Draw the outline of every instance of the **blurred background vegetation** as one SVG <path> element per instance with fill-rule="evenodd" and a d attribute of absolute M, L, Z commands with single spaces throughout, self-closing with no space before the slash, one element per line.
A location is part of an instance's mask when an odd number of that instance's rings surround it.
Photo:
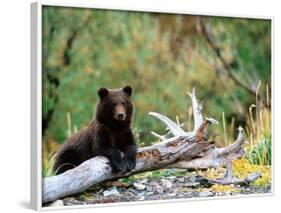
<path fill-rule="evenodd" d="M 158 140 L 149 131 L 165 133 L 165 127 L 157 120 L 149 116 L 147 112 L 154 111 L 164 114 L 174 120 L 178 117 L 180 123 L 184 123 L 184 129 L 191 130 L 193 123 L 190 98 L 185 93 L 195 87 L 198 99 L 204 101 L 203 114 L 220 120 L 220 125 L 212 128 L 211 135 L 220 134 L 215 138 L 219 147 L 232 142 L 236 134 L 236 128 L 240 125 L 244 127 L 249 141 L 247 156 L 252 163 L 271 164 L 271 20 L 212 17 L 105 10 L 70 8 L 43 6 L 43 47 L 42 57 L 43 81 L 43 166 L 48 167 L 49 162 L 59 146 L 72 134 L 89 123 L 94 115 L 94 108 L 98 100 L 97 91 L 99 87 L 118 88 L 128 84 L 132 85 L 134 89 L 133 99 L 135 104 L 135 113 L 133 127 L 139 146 L 150 145 Z"/>

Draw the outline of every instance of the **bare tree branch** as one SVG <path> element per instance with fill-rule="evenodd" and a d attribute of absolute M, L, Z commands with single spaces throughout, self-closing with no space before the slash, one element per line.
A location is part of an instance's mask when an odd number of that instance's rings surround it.
<path fill-rule="evenodd" d="M 225 71 L 229 78 L 230 78 L 239 86 L 243 88 L 250 94 L 254 96 L 256 96 L 256 90 L 251 88 L 247 86 L 248 85 L 240 80 L 242 79 L 240 79 L 234 75 L 233 71 L 230 65 L 227 61 L 222 55 L 221 50 L 215 41 L 214 36 L 211 29 L 211 25 L 209 21 L 210 20 L 205 19 L 203 20 L 202 18 L 198 17 L 199 19 L 200 27 L 202 31 L 202 35 L 203 35 L 213 51 L 220 61 Z"/>

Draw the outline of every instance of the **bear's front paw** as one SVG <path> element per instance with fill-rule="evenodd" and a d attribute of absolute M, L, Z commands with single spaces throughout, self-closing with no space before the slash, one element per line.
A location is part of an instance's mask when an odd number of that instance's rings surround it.
<path fill-rule="evenodd" d="M 125 158 L 124 161 L 128 172 L 129 171 L 130 171 L 134 169 L 136 165 L 136 159 L 132 158 Z"/>
<path fill-rule="evenodd" d="M 122 173 L 126 171 L 126 166 L 124 162 L 122 161 L 118 162 L 113 162 L 111 163 L 112 167 L 113 174 L 114 173 L 120 173 L 120 172 Z"/>

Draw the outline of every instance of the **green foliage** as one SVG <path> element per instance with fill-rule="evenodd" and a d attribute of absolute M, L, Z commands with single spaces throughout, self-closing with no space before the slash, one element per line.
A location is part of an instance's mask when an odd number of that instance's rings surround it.
<path fill-rule="evenodd" d="M 126 183 L 130 183 L 130 184 L 134 182 L 134 180 L 147 178 L 150 179 L 156 179 L 163 178 L 171 176 L 182 177 L 187 176 L 188 172 L 186 169 L 159 169 L 161 170 L 157 170 L 149 172 L 145 172 L 131 176 L 124 178 L 118 179 L 121 181 Z"/>
<path fill-rule="evenodd" d="M 216 28 L 214 28 L 220 42 L 219 42 L 224 51 L 222 53 L 232 61 L 232 67 L 235 71 L 236 75 L 240 76 L 249 80 L 258 77 L 256 80 L 262 79 L 266 82 L 270 81 L 271 76 L 269 75 L 271 68 L 271 38 L 270 34 L 271 30 L 271 23 L 269 20 L 251 19 L 215 18 L 212 20 Z"/>
<path fill-rule="evenodd" d="M 204 114 L 218 119 L 224 111 L 228 125 L 233 115 L 238 116 L 240 121 L 245 122 L 246 118 L 246 113 L 250 104 L 255 102 L 255 97 L 250 96 L 245 90 L 237 85 L 225 75 L 218 76 L 213 65 L 217 60 L 207 43 L 196 29 L 196 19 L 192 16 L 184 16 L 160 15 L 149 13 L 54 7 L 43 7 L 43 117 L 47 118 L 51 110 L 52 114 L 48 127 L 44 133 L 44 143 L 63 143 L 68 136 L 69 129 L 79 129 L 87 125 L 94 115 L 94 108 L 98 100 L 97 91 L 99 87 L 117 88 L 130 83 L 134 89 L 133 100 L 135 104 L 134 127 L 140 146 L 148 145 L 154 142 L 155 138 L 151 136 L 150 131 L 165 133 L 165 127 L 152 117 L 148 116 L 148 112 L 155 111 L 165 114 L 174 120 L 177 115 L 181 123 L 185 122 L 185 129 L 192 129 L 192 118 L 188 107 L 190 101 L 186 93 L 196 86 L 198 99 L 206 101 L 204 105 Z M 232 64 L 233 72 L 251 86 L 256 86 L 257 81 L 269 82 L 271 74 L 270 21 L 257 20 L 210 17 L 214 34 L 217 42 L 222 49 L 224 57 Z M 223 133 L 222 125 L 215 127 L 214 131 Z M 227 88 L 223 87 L 222 82 L 226 82 Z M 223 141 L 223 137 L 219 137 L 218 141 Z M 70 114 L 71 122 L 67 121 Z M 71 45 L 68 44 L 73 36 Z M 68 64 L 66 58 L 70 59 Z"/>
<path fill-rule="evenodd" d="M 251 148 L 250 149 L 247 153 L 246 157 L 249 161 L 249 162 L 253 164 L 266 165 L 271 165 L 271 146 L 272 148 L 271 140 L 271 136 L 265 136 L 261 138 L 260 141 Z"/>

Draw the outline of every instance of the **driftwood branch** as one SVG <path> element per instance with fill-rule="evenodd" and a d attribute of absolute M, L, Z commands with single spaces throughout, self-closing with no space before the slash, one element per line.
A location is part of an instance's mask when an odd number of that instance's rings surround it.
<path fill-rule="evenodd" d="M 104 181 L 128 176 L 142 172 L 171 167 L 175 168 L 198 169 L 225 166 L 230 166 L 232 160 L 243 156 L 243 151 L 242 146 L 244 142 L 243 129 L 239 129 L 238 139 L 232 144 L 223 148 L 216 148 L 213 143 L 208 141 L 206 137 L 208 126 L 213 123 L 218 123 L 215 119 L 207 118 L 204 121 L 201 111 L 203 106 L 198 103 L 195 94 L 194 88 L 190 95 L 192 102 L 195 126 L 193 132 L 186 132 L 178 125 L 165 116 L 155 112 L 149 114 L 164 122 L 173 136 L 169 138 L 161 136 L 162 140 L 161 142 L 151 146 L 138 149 L 137 158 L 137 163 L 135 169 L 128 173 L 122 174 L 118 174 L 112 173 L 111 167 L 107 158 L 100 156 L 90 159 L 86 161 L 77 167 L 57 176 L 47 177 L 43 179 L 43 187 L 42 202 L 44 203 L 53 201 L 63 197 L 81 192 L 94 185 Z M 213 180 L 224 185 L 240 181 L 230 176 L 231 170 L 227 169 L 228 172 L 224 180 Z M 252 180 L 250 176 L 247 180 Z M 160 134 L 154 133 L 158 136 Z"/>
<path fill-rule="evenodd" d="M 261 174 L 257 172 L 253 173 L 249 175 L 243 179 L 239 179 L 235 177 L 233 177 L 232 172 L 232 164 L 230 161 L 227 165 L 227 169 L 225 174 L 223 178 L 219 178 L 214 180 L 212 180 L 202 177 L 201 177 L 195 181 L 199 182 L 201 185 L 210 186 L 215 184 L 226 185 L 232 184 L 237 185 L 247 185 L 261 177 Z"/>

